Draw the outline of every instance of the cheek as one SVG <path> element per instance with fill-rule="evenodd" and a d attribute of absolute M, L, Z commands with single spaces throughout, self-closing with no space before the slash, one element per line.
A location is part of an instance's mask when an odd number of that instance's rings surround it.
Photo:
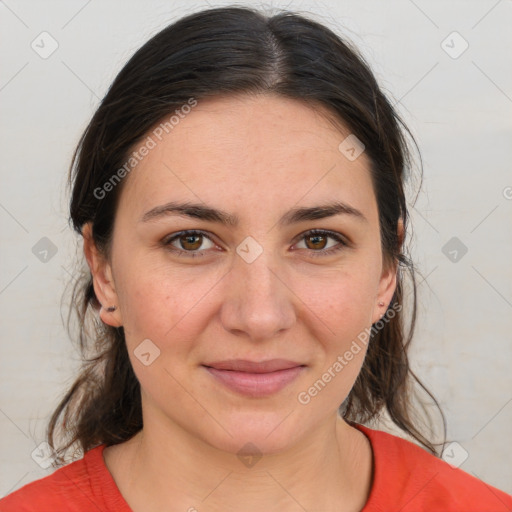
<path fill-rule="evenodd" d="M 163 351 L 176 353 L 191 349 L 194 345 L 193 341 L 203 329 L 209 318 L 208 307 L 210 293 L 214 293 L 215 287 L 222 278 L 223 274 L 218 272 L 205 272 L 198 268 L 179 269 L 166 265 L 145 264 L 143 260 L 138 263 L 133 260 L 130 264 L 120 270 L 120 280 L 123 284 L 120 300 L 123 313 L 123 325 L 128 345 L 132 351 L 145 339 L 149 339 Z"/>
<path fill-rule="evenodd" d="M 169 399 L 174 403 L 182 403 L 186 398 L 179 383 L 187 382 L 189 368 L 186 360 L 193 361 L 191 355 L 204 327 L 205 315 L 203 298 L 208 289 L 208 280 L 200 285 L 177 278 L 157 269 L 153 268 L 150 272 L 129 273 L 124 281 L 123 324 L 127 348 L 133 369 L 142 387 L 146 392 L 146 398 L 161 400 L 164 405 Z"/>
<path fill-rule="evenodd" d="M 358 334 L 360 330 L 371 325 L 371 321 L 375 295 L 378 283 L 375 273 L 366 266 L 347 265 L 341 268 L 327 272 L 318 273 L 315 278 L 302 276 L 295 279 L 294 290 L 307 306 L 310 311 L 308 315 L 315 318 L 319 330 L 317 334 L 320 339 L 330 339 L 332 345 L 337 346 Z"/>
<path fill-rule="evenodd" d="M 297 280 L 297 291 L 307 305 L 305 311 L 309 320 L 308 327 L 313 338 L 322 345 L 322 351 L 316 351 L 315 369 L 310 378 L 308 385 L 313 387 L 304 389 L 304 404 L 310 397 L 320 408 L 328 406 L 340 405 L 349 392 L 359 373 L 365 357 L 370 332 L 375 290 L 377 285 L 375 270 L 369 272 L 367 266 L 346 265 L 347 267 L 315 279 L 315 286 L 311 288 L 311 279 Z"/>
<path fill-rule="evenodd" d="M 335 411 L 349 394 L 360 372 L 367 350 L 371 325 L 370 321 L 372 303 L 369 282 L 367 290 L 360 279 L 340 278 L 336 280 L 330 280 L 324 288 L 325 294 L 313 294 L 308 304 L 312 312 L 308 314 L 313 320 L 308 324 L 314 328 L 312 334 L 316 344 L 321 344 L 323 349 L 315 351 L 316 356 L 310 374 L 298 392 L 296 400 L 313 415 L 321 415 L 328 411 Z"/>

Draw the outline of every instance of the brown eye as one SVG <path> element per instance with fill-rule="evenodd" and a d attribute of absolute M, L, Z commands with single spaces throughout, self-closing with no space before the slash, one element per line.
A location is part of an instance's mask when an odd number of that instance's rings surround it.
<path fill-rule="evenodd" d="M 305 249 L 308 249 L 312 256 L 327 256 L 339 251 L 344 248 L 350 245 L 337 233 L 324 230 L 311 230 L 303 235 L 300 242 L 304 241 Z M 330 239 L 335 241 L 338 243 L 328 245 L 328 240 Z M 304 248 L 303 246 L 298 248 Z"/>
<path fill-rule="evenodd" d="M 316 234 L 312 235 L 307 235 L 304 240 L 308 240 L 312 243 L 305 242 L 309 249 L 324 249 L 327 242 L 327 237 L 323 235 L 319 235 Z"/>
<path fill-rule="evenodd" d="M 202 235 L 181 235 L 178 239 L 182 248 L 186 250 L 197 250 L 201 246 L 202 240 Z"/>
<path fill-rule="evenodd" d="M 164 246 L 172 252 L 178 253 L 179 255 L 190 256 L 192 257 L 197 256 L 203 256 L 206 249 L 211 249 L 214 245 L 210 238 L 205 234 L 199 231 L 185 231 L 176 234 L 173 236 L 162 242 Z M 210 246 L 203 247 L 206 241 L 210 242 Z"/>

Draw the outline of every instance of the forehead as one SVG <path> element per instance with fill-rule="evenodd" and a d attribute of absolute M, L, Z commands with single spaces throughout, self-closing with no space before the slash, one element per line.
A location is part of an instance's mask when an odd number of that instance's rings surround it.
<path fill-rule="evenodd" d="M 129 174 L 122 194 L 121 203 L 130 204 L 130 212 L 141 211 L 176 198 L 207 201 L 218 206 L 228 203 L 238 209 L 267 207 L 272 209 L 289 202 L 290 206 L 298 202 L 304 203 L 328 199 L 343 199 L 357 204 L 360 209 L 371 209 L 374 198 L 369 168 L 369 161 L 364 153 L 351 162 L 340 150 L 339 145 L 351 132 L 338 121 L 336 125 L 329 119 L 327 110 L 300 101 L 272 95 L 240 95 L 201 100 L 185 114 L 176 116 L 172 125 L 157 124 L 147 135 L 141 144 L 151 138 L 152 148 Z"/>

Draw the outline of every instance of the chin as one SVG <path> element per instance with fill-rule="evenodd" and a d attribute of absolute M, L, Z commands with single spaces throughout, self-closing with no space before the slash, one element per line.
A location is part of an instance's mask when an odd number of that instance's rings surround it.
<path fill-rule="evenodd" d="M 254 450 L 259 453 L 266 454 L 279 453 L 293 445 L 301 434 L 301 430 L 297 423 L 297 415 L 284 408 L 279 407 L 274 411 L 236 411 L 231 414 L 215 415 L 219 423 L 215 429 L 209 428 L 206 432 L 202 432 L 201 436 L 205 442 L 221 450 L 235 454 L 242 452 Z"/>

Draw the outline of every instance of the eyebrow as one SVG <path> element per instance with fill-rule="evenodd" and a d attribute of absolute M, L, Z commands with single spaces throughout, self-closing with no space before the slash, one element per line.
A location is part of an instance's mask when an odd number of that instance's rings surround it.
<path fill-rule="evenodd" d="M 170 215 L 183 216 L 206 221 L 216 222 L 227 226 L 236 227 L 239 223 L 239 217 L 222 210 L 196 203 L 184 202 L 184 203 L 172 201 L 163 205 L 159 205 L 144 213 L 139 222 L 150 222 Z M 360 221 L 369 222 L 362 212 L 347 204 L 339 201 L 338 201 L 317 206 L 293 208 L 284 214 L 277 223 L 282 226 L 301 222 L 326 218 L 338 215 L 349 215 Z"/>

